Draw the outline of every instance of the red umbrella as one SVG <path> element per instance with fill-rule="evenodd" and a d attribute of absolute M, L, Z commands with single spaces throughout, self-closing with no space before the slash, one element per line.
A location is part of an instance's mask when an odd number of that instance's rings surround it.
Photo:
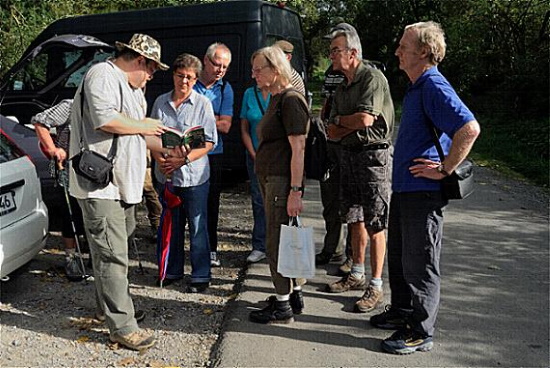
<path fill-rule="evenodd" d="M 165 184 L 163 193 L 160 198 L 163 209 L 160 226 L 161 230 L 161 236 L 159 237 L 157 246 L 159 259 L 159 278 L 160 286 L 161 288 L 166 277 L 167 267 L 169 258 L 172 227 L 172 210 L 182 204 L 181 198 L 173 192 L 173 186 L 170 179 L 168 179 Z"/>

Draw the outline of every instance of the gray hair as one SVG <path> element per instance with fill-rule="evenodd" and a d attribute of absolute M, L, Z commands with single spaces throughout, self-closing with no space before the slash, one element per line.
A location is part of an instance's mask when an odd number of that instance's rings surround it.
<path fill-rule="evenodd" d="M 261 55 L 265 58 L 268 63 L 269 67 L 275 71 L 280 75 L 283 80 L 283 84 L 287 84 L 291 82 L 292 78 L 291 77 L 292 73 L 290 63 L 286 57 L 284 53 L 279 47 L 275 46 L 268 46 L 260 49 L 254 52 L 251 58 L 251 64 L 256 57 Z"/>
<path fill-rule="evenodd" d="M 182 68 L 189 69 L 193 69 L 198 77 L 202 71 L 202 64 L 200 60 L 196 56 L 186 53 L 178 55 L 172 66 L 173 70 L 175 71 Z"/>
<path fill-rule="evenodd" d="M 420 22 L 409 25 L 405 27 L 405 31 L 410 30 L 414 30 L 418 38 L 418 43 L 420 47 L 426 47 L 430 52 L 430 62 L 434 65 L 438 64 L 445 58 L 446 49 L 445 34 L 440 24 L 432 21 Z"/>
<path fill-rule="evenodd" d="M 331 41 L 338 37 L 344 37 L 346 41 L 346 47 L 350 49 L 356 49 L 357 53 L 356 59 L 360 61 L 362 60 L 362 47 L 361 42 L 357 34 L 358 33 L 338 30 L 331 34 Z"/>
<path fill-rule="evenodd" d="M 211 60 L 213 59 L 218 49 L 222 49 L 222 50 L 227 52 L 229 56 L 229 62 L 231 62 L 232 55 L 230 49 L 223 43 L 219 42 L 215 42 L 210 45 L 207 49 L 205 55 Z"/>

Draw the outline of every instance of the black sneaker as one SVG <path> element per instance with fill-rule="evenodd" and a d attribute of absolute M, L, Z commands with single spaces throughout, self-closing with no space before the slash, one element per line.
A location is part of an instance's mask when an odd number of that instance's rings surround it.
<path fill-rule="evenodd" d="M 297 315 L 302 314 L 302 312 L 304 308 L 304 303 L 302 290 L 294 290 L 290 295 L 290 299 L 289 299 L 293 314 Z"/>
<path fill-rule="evenodd" d="M 384 340 L 381 344 L 382 349 L 388 353 L 404 355 L 413 353 L 417 351 L 425 352 L 430 351 L 433 347 L 433 340 L 431 336 L 422 335 L 410 329 L 397 330 L 392 336 Z"/>
<path fill-rule="evenodd" d="M 407 327 L 406 314 L 403 312 L 395 308 L 392 308 L 391 305 L 386 305 L 384 312 L 372 316 L 369 321 L 371 325 L 377 328 L 389 330 L 394 330 L 403 329 Z"/>
<path fill-rule="evenodd" d="M 187 293 L 201 293 L 205 291 L 209 286 L 209 283 L 207 282 L 205 283 L 191 283 L 187 288 Z"/>
<path fill-rule="evenodd" d="M 278 301 L 274 298 L 269 300 L 269 305 L 263 309 L 258 311 L 254 311 L 250 312 L 249 317 L 250 321 L 257 323 L 268 324 L 288 324 L 294 322 L 293 313 L 289 301 Z"/>

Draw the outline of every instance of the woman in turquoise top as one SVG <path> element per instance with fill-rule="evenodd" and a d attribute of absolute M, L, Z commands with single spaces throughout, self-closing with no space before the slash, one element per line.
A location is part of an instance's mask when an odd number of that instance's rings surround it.
<path fill-rule="evenodd" d="M 256 150 L 258 147 L 258 138 L 256 132 L 256 128 L 263 116 L 270 102 L 270 93 L 266 91 L 261 91 L 256 85 L 247 89 L 244 94 L 241 111 L 241 137 L 246 150 L 246 156 L 247 168 L 250 181 L 250 186 L 254 223 L 252 238 L 252 251 L 246 260 L 250 263 L 255 263 L 265 258 L 265 215 L 263 202 L 257 178 L 254 169 L 254 165 Z"/>

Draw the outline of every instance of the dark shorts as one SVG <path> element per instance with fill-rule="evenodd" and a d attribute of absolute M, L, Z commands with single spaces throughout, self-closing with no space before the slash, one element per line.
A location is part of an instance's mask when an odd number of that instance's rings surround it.
<path fill-rule="evenodd" d="M 367 228 L 377 231 L 387 229 L 389 214 L 389 203 L 391 191 L 391 176 L 393 147 L 373 149 L 367 147 L 343 147 L 342 151 L 341 170 L 342 200 L 341 212 L 345 217 L 346 223 L 364 222 Z"/>

